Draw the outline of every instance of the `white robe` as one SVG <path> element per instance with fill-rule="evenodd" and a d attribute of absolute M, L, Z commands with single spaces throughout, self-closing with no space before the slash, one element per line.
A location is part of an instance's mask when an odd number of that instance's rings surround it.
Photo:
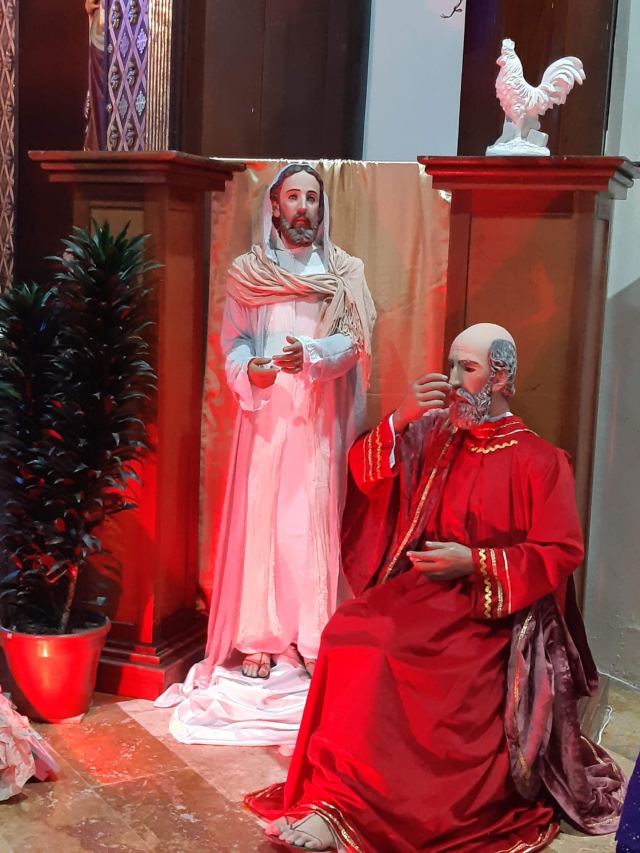
<path fill-rule="evenodd" d="M 294 642 L 304 657 L 316 658 L 322 630 L 337 606 L 340 565 L 340 521 L 346 481 L 346 452 L 355 432 L 355 419 L 361 411 L 362 393 L 354 373 L 359 354 L 351 339 L 342 334 L 316 339 L 324 303 L 317 298 L 303 298 L 249 308 L 228 297 L 221 335 L 228 382 L 240 405 L 235 465 L 231 473 L 227 523 L 237 530 L 230 530 L 223 566 L 217 561 L 219 571 L 239 573 L 242 579 L 239 610 L 233 646 L 243 653 L 258 651 L 280 654 Z M 304 365 L 301 373 L 291 375 L 279 370 L 271 388 L 259 390 L 248 381 L 247 366 L 253 356 L 271 357 L 281 352 L 289 334 L 303 343 Z M 303 268 L 306 274 L 323 271 L 322 261 L 315 252 Z M 293 254 L 278 252 L 278 262 L 293 272 Z"/>
<path fill-rule="evenodd" d="M 316 658 L 322 630 L 346 591 L 340 589 L 340 524 L 346 489 L 348 449 L 363 425 L 365 395 L 361 359 L 351 339 L 342 333 L 316 339 L 324 303 L 318 298 L 303 298 L 249 308 L 228 297 L 221 332 L 227 379 L 240 405 L 229 465 L 229 477 L 217 547 L 206 659 L 192 667 L 183 684 L 173 684 L 155 703 L 162 708 L 175 705 L 169 731 L 182 743 L 294 746 L 307 695 L 309 676 L 288 647 L 294 642 L 304 657 Z M 250 358 L 280 354 L 289 334 L 301 340 L 304 353 L 303 371 L 294 375 L 279 371 L 272 388 L 261 390 L 250 384 L 247 369 Z M 239 662 L 221 665 L 232 648 L 242 652 L 261 651 L 280 655 L 267 680 L 243 677 Z M 325 270 L 318 252 L 285 251 L 276 245 L 277 262 L 291 273 L 311 275 Z"/>

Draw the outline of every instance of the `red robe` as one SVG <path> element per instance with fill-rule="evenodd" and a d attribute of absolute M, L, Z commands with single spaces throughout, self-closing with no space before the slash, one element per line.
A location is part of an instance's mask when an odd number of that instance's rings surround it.
<path fill-rule="evenodd" d="M 396 465 L 390 465 L 394 436 L 387 420 L 356 442 L 349 455 L 350 470 L 361 497 L 349 500 L 345 529 L 345 570 L 355 592 L 368 588 L 337 611 L 325 631 L 287 783 L 247 797 L 246 804 L 265 817 L 319 812 L 328 819 L 347 851 L 374 853 L 524 853 L 546 847 L 557 833 L 553 807 L 545 790 L 533 785 L 533 796 L 526 800 L 515 784 L 505 732 L 504 710 L 514 615 L 553 594 L 563 607 L 567 579 L 582 560 L 583 549 L 570 468 L 565 454 L 530 432 L 519 418 L 510 416 L 472 431 L 452 431 L 443 412 L 415 422 L 395 444 Z M 419 549 L 423 539 L 460 542 L 472 548 L 474 569 L 469 577 L 453 582 L 430 582 L 410 565 L 405 551 Z M 528 750 L 518 742 L 516 755 L 529 781 Z"/>

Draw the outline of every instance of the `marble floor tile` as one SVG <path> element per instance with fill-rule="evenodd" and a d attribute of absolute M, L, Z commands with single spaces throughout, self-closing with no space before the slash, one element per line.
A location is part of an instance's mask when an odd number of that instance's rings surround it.
<path fill-rule="evenodd" d="M 612 708 L 611 720 L 603 735 L 602 744 L 606 749 L 617 753 L 634 762 L 640 750 L 640 691 L 626 685 L 622 682 L 611 679 L 609 691 L 609 702 Z"/>
<path fill-rule="evenodd" d="M 144 840 L 151 851 L 169 850 L 175 853 L 203 850 L 213 853 L 241 853 L 272 849 L 263 839 L 261 830 L 256 821 L 240 807 L 229 802 L 190 767 L 140 779 L 106 785 L 100 789 L 100 795 Z"/>
<path fill-rule="evenodd" d="M 0 840 L 17 853 L 105 853 L 145 853 L 150 849 L 141 836 L 124 821 L 121 815 L 108 805 L 98 792 L 93 790 L 75 791 L 71 794 L 68 790 L 51 787 L 47 790 L 36 784 L 30 784 L 16 797 L 0 805 Z"/>
<path fill-rule="evenodd" d="M 550 853 L 615 853 L 615 840 L 613 836 L 590 837 L 588 836 L 567 834 L 566 832 L 561 832 L 549 849 Z"/>
<path fill-rule="evenodd" d="M 164 771 L 183 768 L 184 764 L 173 752 L 123 711 L 116 702 L 92 708 L 82 720 L 57 725 L 39 724 L 36 728 L 59 754 L 63 755 L 70 766 L 92 787 L 113 782 L 143 777 L 160 767 Z"/>
<path fill-rule="evenodd" d="M 152 703 L 143 704 L 144 699 L 121 703 L 121 708 L 183 761 L 210 783 L 231 802 L 241 802 L 245 793 L 285 780 L 290 759 L 285 757 L 274 747 L 241 747 L 183 744 L 175 740 L 167 729 L 172 709 L 153 708 Z"/>

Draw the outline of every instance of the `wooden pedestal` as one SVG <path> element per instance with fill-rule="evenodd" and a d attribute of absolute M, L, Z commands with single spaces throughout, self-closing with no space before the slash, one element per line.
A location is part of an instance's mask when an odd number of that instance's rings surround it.
<path fill-rule="evenodd" d="M 433 178 L 433 188 L 452 191 L 445 341 L 449 342 L 464 327 L 477 322 L 497 322 L 512 331 L 518 345 L 519 367 L 514 408 L 538 434 L 568 451 L 574 460 L 578 504 L 586 537 L 588 528 L 599 372 L 606 289 L 609 220 L 612 199 L 624 199 L 640 168 L 622 157 L 418 157 Z"/>
<path fill-rule="evenodd" d="M 227 181 L 244 166 L 172 152 L 145 153 L 31 152 L 30 156 L 41 164 L 52 182 L 70 183 L 73 192 L 74 224 L 85 227 L 94 219 L 118 229 L 130 221 L 130 234 L 149 233 L 148 255 L 163 266 L 149 277 L 151 316 L 155 323 L 155 355 L 158 378 L 156 412 L 151 427 L 157 450 L 142 466 L 143 485 L 135 496 L 139 508 L 112 518 L 100 532 L 112 568 L 97 566 L 87 591 L 94 594 L 106 582 L 110 587 L 105 610 L 114 622 L 99 667 L 97 689 L 126 696 L 155 699 L 170 683 L 182 680 L 190 665 L 202 657 L 206 632 L 204 618 L 196 616 L 201 393 L 204 365 L 209 249 L 208 216 L 210 191 L 224 191 Z"/>

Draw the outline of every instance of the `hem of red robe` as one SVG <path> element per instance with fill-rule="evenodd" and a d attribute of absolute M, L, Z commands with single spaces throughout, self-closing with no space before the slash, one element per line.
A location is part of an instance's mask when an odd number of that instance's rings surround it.
<path fill-rule="evenodd" d="M 338 808 L 328 803 L 324 802 L 302 804 L 290 809 L 283 810 L 284 792 L 285 783 L 276 783 L 246 795 L 243 800 L 245 806 L 254 814 L 261 818 L 273 821 L 285 816 L 289 818 L 300 819 L 312 813 L 318 814 L 328 822 L 336 837 L 339 838 L 345 853 L 366 853 L 367 849 L 366 845 L 356 830 L 352 827 Z M 558 834 L 560 828 L 558 823 L 552 821 L 546 830 L 540 832 L 535 841 L 531 842 L 520 841 L 507 848 L 494 851 L 494 853 L 535 853 L 548 847 Z"/>

